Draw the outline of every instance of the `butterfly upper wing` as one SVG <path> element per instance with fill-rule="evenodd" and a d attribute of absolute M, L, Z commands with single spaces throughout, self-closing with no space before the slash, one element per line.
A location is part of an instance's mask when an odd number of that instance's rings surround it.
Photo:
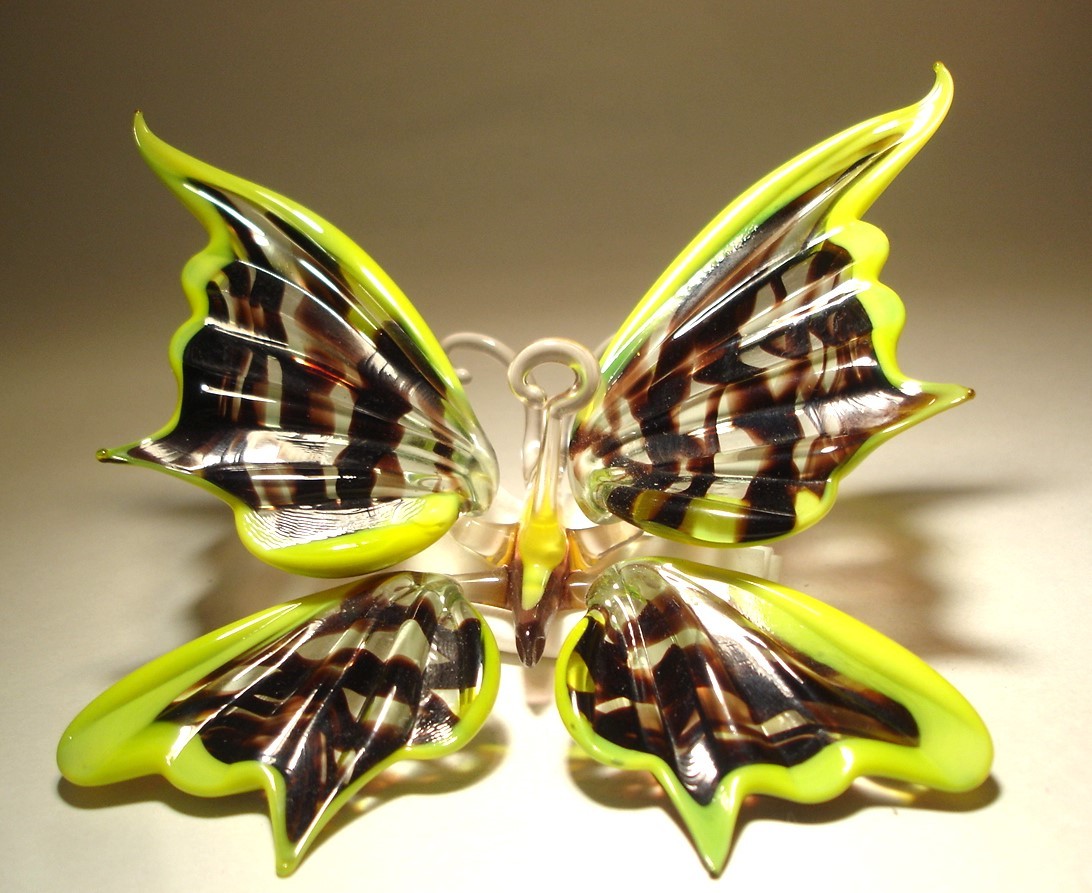
<path fill-rule="evenodd" d="M 906 379 L 897 368 L 894 349 L 904 319 L 901 301 L 877 280 L 888 249 L 882 232 L 858 218 L 934 131 L 951 103 L 951 76 L 938 64 L 936 86 L 922 102 L 851 128 L 790 161 L 727 207 L 678 258 L 637 307 L 602 355 L 605 388 L 578 418 L 571 445 L 574 492 L 584 512 L 598 521 L 614 515 L 662 536 L 712 544 L 747 543 L 786 535 L 813 523 L 831 508 L 838 480 L 867 452 L 896 432 L 970 396 L 968 389 Z"/>
<path fill-rule="evenodd" d="M 388 572 L 262 612 L 190 643 L 126 677 L 90 704 L 68 727 L 58 749 L 58 763 L 65 777 L 80 785 L 98 785 L 160 773 L 181 789 L 200 796 L 220 796 L 263 789 L 269 802 L 280 873 L 290 873 L 323 826 L 368 781 L 397 760 L 435 758 L 462 748 L 481 728 L 496 696 L 500 660 L 489 630 L 452 578 L 434 574 Z"/>
<path fill-rule="evenodd" d="M 362 250 L 326 221 L 290 200 L 189 157 L 153 136 L 138 114 L 135 127 L 139 148 L 152 168 L 202 222 L 210 234 L 210 244 L 187 264 L 182 280 L 194 313 L 173 339 L 171 357 L 181 389 L 175 417 L 162 431 L 137 443 L 99 454 L 102 459 L 152 465 L 209 487 L 233 506 L 241 539 L 259 557 L 286 569 L 323 576 L 340 576 L 384 567 L 416 553 L 443 534 L 461 511 L 481 510 L 490 502 L 497 480 L 496 462 L 451 365 L 436 340 L 399 289 Z"/>
<path fill-rule="evenodd" d="M 742 574 L 665 559 L 640 559 L 613 564 L 593 584 L 588 598 L 589 614 L 571 633 L 559 655 L 556 682 L 558 707 L 570 732 L 592 756 L 614 767 L 651 772 L 664 788 L 691 833 L 709 871 L 719 874 L 727 860 L 738 810 L 750 794 L 766 794 L 800 802 L 818 802 L 841 794 L 857 776 L 875 775 L 950 791 L 968 790 L 983 782 L 989 771 L 993 751 L 987 730 L 973 709 L 950 685 L 909 652 L 848 616 L 792 590 Z"/>

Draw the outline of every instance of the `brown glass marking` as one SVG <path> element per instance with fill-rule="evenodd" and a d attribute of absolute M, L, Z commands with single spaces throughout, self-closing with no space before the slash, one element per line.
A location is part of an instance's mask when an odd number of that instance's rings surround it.
<path fill-rule="evenodd" d="M 916 747 L 920 737 L 915 719 L 903 705 L 799 651 L 754 624 L 737 607 L 720 601 L 694 581 L 686 599 L 648 563 L 633 563 L 618 570 L 628 585 L 639 574 L 645 595 L 653 573 L 661 588 L 645 602 L 632 595 L 637 585 L 627 586 L 631 597 L 609 598 L 593 594 L 592 601 L 604 622 L 590 622 L 574 650 L 588 667 L 594 692 L 570 692 L 575 707 L 601 737 L 621 747 L 657 756 L 670 766 L 696 802 L 709 804 L 720 782 L 735 769 L 759 762 L 791 767 L 799 765 L 830 744 L 849 738 L 865 738 Z"/>
<path fill-rule="evenodd" d="M 208 753 L 224 763 L 257 761 L 278 769 L 286 785 L 286 827 L 290 840 L 300 841 L 335 795 L 401 747 L 448 740 L 458 719 L 440 693 L 465 693 L 478 688 L 483 660 L 480 622 L 471 616 L 457 623 L 434 590 L 451 581 L 435 575 L 401 574 L 367 577 L 336 607 L 272 641 L 264 642 L 214 671 L 169 705 L 156 720 L 195 727 Z M 382 660 L 366 648 L 379 635 L 392 633 L 414 623 L 432 646 L 421 663 L 401 654 Z M 356 632 L 355 644 L 339 647 L 323 657 L 301 655 L 311 641 Z M 368 702 L 388 699 L 406 708 L 402 715 L 384 714 L 388 718 L 378 723 L 362 718 Z M 241 691 L 237 681 L 243 675 L 248 681 Z"/>
<path fill-rule="evenodd" d="M 762 540 L 791 532 L 796 524 L 795 497 L 805 489 L 821 497 L 830 478 L 874 434 L 897 424 L 930 401 L 929 395 L 908 396 L 893 386 L 880 368 L 871 340 L 872 321 L 853 294 L 832 302 L 829 296 L 852 276 L 853 259 L 845 249 L 829 241 L 813 244 L 832 208 L 858 177 L 885 156 L 893 141 L 887 136 L 846 170 L 796 197 L 752 230 L 744 239 L 703 273 L 698 285 L 680 300 L 669 321 L 655 331 L 607 386 L 602 412 L 586 421 L 574 434 L 570 453 L 579 468 L 579 456 L 586 451 L 617 472 L 592 499 L 612 514 L 636 524 L 647 522 L 676 530 L 684 526 L 693 499 L 707 495 L 719 480 L 733 477 L 713 465 L 720 448 L 715 424 L 723 417 L 766 453 L 759 468 L 739 472 L 748 477 L 738 542 Z M 780 325 L 756 343 L 742 344 L 746 328 L 765 307 L 758 299 L 765 289 L 773 296 L 774 309 L 791 302 L 799 321 L 779 320 Z M 843 429 L 820 435 L 801 464 L 796 447 L 811 435 L 801 426 L 801 414 L 834 405 Z M 702 430 L 682 430 L 682 414 L 695 398 L 706 407 Z M 836 358 L 830 383 L 823 383 L 812 363 L 825 363 L 826 352 L 814 356 L 813 340 Z M 865 402 L 857 397 L 883 395 L 882 412 L 850 413 L 843 408 Z M 747 364 L 744 353 L 758 351 L 780 361 L 771 370 Z M 621 407 L 627 408 L 637 426 L 627 435 Z M 649 490 L 662 492 L 663 498 L 649 499 Z M 762 317 L 770 324 L 776 312 Z"/>
<path fill-rule="evenodd" d="M 190 185 L 216 209 L 236 244 L 238 255 L 207 286 L 209 310 L 207 324 L 193 335 L 183 349 L 179 422 L 163 439 L 131 449 L 130 456 L 201 476 L 253 508 L 308 506 L 324 510 L 365 508 L 391 497 L 372 495 L 381 477 L 389 481 L 404 475 L 399 451 L 432 452 L 437 488 L 465 492 L 468 470 L 449 461 L 459 450 L 452 425 L 444 415 L 446 389 L 416 342 L 390 319 L 374 320 L 378 330 L 370 337 L 349 322 L 363 307 L 339 264 L 302 232 L 275 214 L 260 210 L 242 198 L 193 180 Z M 278 442 L 336 435 L 334 392 L 339 388 L 353 399 L 347 445 L 339 453 L 314 461 L 289 462 L 273 458 L 256 464 L 249 446 L 254 437 L 268 431 Z M 413 413 L 425 420 L 427 431 L 407 432 L 405 421 Z M 279 393 L 271 389 L 271 370 L 277 366 Z M 271 421 L 270 398 L 277 400 L 275 423 Z M 333 497 L 326 484 L 329 477 L 335 477 Z M 264 234 L 262 246 L 254 237 L 255 230 Z"/>

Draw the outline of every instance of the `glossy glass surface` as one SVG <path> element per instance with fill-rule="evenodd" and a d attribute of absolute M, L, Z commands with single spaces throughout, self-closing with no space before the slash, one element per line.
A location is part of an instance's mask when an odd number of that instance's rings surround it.
<path fill-rule="evenodd" d="M 597 359 L 575 343 L 545 339 L 518 353 L 488 338 L 489 352 L 503 359 L 527 420 L 523 509 L 504 519 L 485 515 L 497 487 L 497 465 L 450 362 L 414 309 L 372 259 L 332 226 L 291 200 L 190 158 L 154 137 L 137 116 L 137 140 L 148 163 L 205 225 L 211 243 L 188 263 L 182 279 L 194 313 L 171 344 L 181 394 L 174 418 L 159 433 L 99 457 L 162 469 L 210 489 L 232 506 L 241 540 L 257 556 L 287 570 L 329 577 L 382 569 L 416 555 L 450 531 L 475 573 L 388 572 L 259 614 L 193 642 L 123 679 L 76 717 L 61 743 L 58 762 L 67 779 L 92 786 L 158 772 L 187 792 L 209 797 L 260 788 L 268 798 L 281 873 L 291 872 L 321 827 L 368 781 L 396 760 L 433 758 L 464 746 L 483 724 L 496 692 L 499 659 L 471 601 L 511 609 L 517 653 L 528 666 L 541 659 L 555 613 L 589 608 L 559 656 L 556 689 L 560 714 L 579 744 L 610 766 L 650 771 L 666 789 L 711 873 L 724 868 L 739 807 L 750 792 L 812 802 L 836 796 L 860 775 L 873 773 L 953 791 L 976 786 L 990 769 L 990 738 L 970 705 L 920 661 L 868 628 L 796 592 L 727 570 L 662 558 L 669 551 L 773 540 L 811 525 L 831 507 L 839 481 L 864 455 L 897 432 L 970 396 L 968 389 L 906 379 L 894 361 L 903 305 L 879 280 L 887 240 L 860 216 L 939 125 L 951 99 L 951 77 L 939 66 L 935 89 L 919 104 L 861 123 L 792 160 L 728 205 L 664 273 Z M 567 364 L 576 376 L 570 391 L 548 396 L 533 380 L 535 364 Z"/>
<path fill-rule="evenodd" d="M 590 590 L 588 618 L 572 632 L 557 662 L 558 709 L 574 737 L 594 757 L 612 766 L 652 772 L 678 809 L 710 871 L 719 874 L 727 861 L 737 814 L 749 794 L 766 794 L 807 803 L 830 799 L 845 790 L 855 778 L 869 774 L 950 790 L 971 790 L 987 777 L 992 755 L 989 736 L 974 710 L 954 689 L 916 657 L 857 621 L 800 593 L 752 577 L 698 565 L 652 559 L 619 563 L 602 574 Z"/>
<path fill-rule="evenodd" d="M 938 126 L 950 105 L 952 86 L 947 71 L 938 67 L 936 87 L 918 104 L 859 124 L 790 161 L 730 204 L 669 267 L 612 341 L 602 358 L 606 388 L 581 414 L 571 449 L 575 495 L 590 518 L 620 517 L 658 535 L 719 545 L 766 541 L 807 528 L 830 509 L 839 479 L 864 455 L 892 434 L 970 396 L 968 389 L 906 379 L 897 368 L 894 349 L 905 315 L 899 298 L 877 280 L 888 251 L 883 233 L 858 219 Z"/>
<path fill-rule="evenodd" d="M 408 301 L 371 258 L 321 217 L 288 199 L 185 155 L 154 136 L 138 115 L 135 135 L 146 161 L 208 229 L 211 243 L 188 263 L 182 278 L 194 315 L 176 334 L 170 352 L 181 390 L 174 419 L 157 435 L 102 454 L 100 459 L 151 465 L 206 486 L 234 507 L 240 539 L 259 557 L 289 570 L 322 576 L 344 576 L 387 566 L 416 553 L 442 536 L 462 510 L 479 510 L 491 500 L 497 477 L 495 460 L 446 356 Z"/>
<path fill-rule="evenodd" d="M 222 796 L 246 790 L 264 790 L 269 803 L 280 873 L 290 873 L 318 832 L 367 781 L 398 760 L 434 758 L 463 747 L 482 726 L 496 695 L 499 658 L 491 635 L 452 578 L 403 572 L 379 575 L 250 617 L 178 649 L 119 682 L 85 709 L 67 729 L 57 757 L 64 776 L 80 784 L 102 784 L 158 772 L 184 790 L 204 796 Z"/>

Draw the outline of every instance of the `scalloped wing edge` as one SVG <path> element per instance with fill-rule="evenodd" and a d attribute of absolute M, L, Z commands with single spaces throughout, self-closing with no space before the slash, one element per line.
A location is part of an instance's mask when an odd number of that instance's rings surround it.
<path fill-rule="evenodd" d="M 157 774 L 183 792 L 199 797 L 218 797 L 255 791 L 264 792 L 268 802 L 278 876 L 291 875 L 326 824 L 365 786 L 392 764 L 405 760 L 431 760 L 462 749 L 478 734 L 494 705 L 499 685 L 499 649 L 486 621 L 474 610 L 481 624 L 483 655 L 481 685 L 454 727 L 450 741 L 399 748 L 340 791 L 300 840 L 293 842 L 286 832 L 286 783 L 276 768 L 254 761 L 227 764 L 211 756 L 196 733 L 182 741 L 177 725 L 155 719 L 172 700 L 222 665 L 246 652 L 250 647 L 300 626 L 340 602 L 350 584 L 270 608 L 203 636 L 153 660 L 114 684 L 85 707 L 66 728 L 57 747 L 57 764 L 65 779 L 82 786 L 100 786 Z"/>
<path fill-rule="evenodd" d="M 872 338 L 878 364 L 891 385 L 910 398 L 927 395 L 929 400 L 893 424 L 874 432 L 831 474 L 820 496 L 803 489 L 793 502 L 797 520 L 792 529 L 779 535 L 739 543 L 735 536 L 730 504 L 710 499 L 709 511 L 725 514 L 724 530 L 712 539 L 701 541 L 723 546 L 749 545 L 786 538 L 812 526 L 829 512 L 837 498 L 839 482 L 870 453 L 893 436 L 945 410 L 973 398 L 974 390 L 957 384 L 930 382 L 907 377 L 899 368 L 896 353 L 906 317 L 903 301 L 879 279 L 889 253 L 889 242 L 881 229 L 860 219 L 875 200 L 936 131 L 951 105 L 954 87 L 950 72 L 939 62 L 934 65 L 935 82 L 928 95 L 913 105 L 863 121 L 801 153 L 740 195 L 720 212 L 671 263 L 604 348 L 600 360 L 606 383 L 642 342 L 657 313 L 715 258 L 746 237 L 752 227 L 779 206 L 785 195 L 819 180 L 844 166 L 838 162 L 878 133 L 896 132 L 899 139 L 890 154 L 853 184 L 830 210 L 825 238 L 847 250 L 854 258 L 854 279 L 861 287 L 856 295 L 873 325 Z M 692 543 L 693 538 L 673 528 L 648 523 L 644 528 L 667 539 Z M 602 522 L 609 518 L 583 497 L 579 486 L 574 490 L 586 515 Z M 574 427 L 579 427 L 599 403 L 595 401 L 575 419 Z"/>
<path fill-rule="evenodd" d="M 984 722 L 967 700 L 946 680 L 914 654 L 865 624 L 803 593 L 742 573 L 673 561 L 674 567 L 725 581 L 766 602 L 792 622 L 791 628 L 776 631 L 783 640 L 814 655 L 818 643 L 823 661 L 839 671 L 850 667 L 865 683 L 902 704 L 918 723 L 922 743 L 914 747 L 852 737 L 829 745 L 804 762 L 791 767 L 758 763 L 737 768 L 722 779 L 711 802 L 705 806 L 693 799 L 664 760 L 652 754 L 629 750 L 600 737 L 572 705 L 569 688 L 578 690 L 588 670 L 579 659 L 573 660 L 575 647 L 593 619 L 590 612 L 570 633 L 558 654 L 554 694 L 560 716 L 574 740 L 595 760 L 618 769 L 650 772 L 665 791 L 691 835 L 705 868 L 714 876 L 723 872 L 730 853 L 738 814 L 748 795 L 767 795 L 801 803 L 819 803 L 842 795 L 858 777 L 876 776 L 950 792 L 966 792 L 979 786 L 988 777 L 993 757 L 992 741 Z"/>
<path fill-rule="evenodd" d="M 245 547 L 259 559 L 286 571 L 320 577 L 340 577 L 382 569 L 417 553 L 436 542 L 450 528 L 465 506 L 451 492 L 419 495 L 402 520 L 378 530 L 360 530 L 338 538 L 337 548 L 329 549 L 329 541 L 305 542 L 286 547 L 264 543 L 255 522 L 254 510 L 243 501 L 202 478 L 127 455 L 137 447 L 167 437 L 181 422 L 183 375 L 182 362 L 185 347 L 204 325 L 209 309 L 206 285 L 235 256 L 229 231 L 217 213 L 190 183 L 191 178 L 231 192 L 283 215 L 327 253 L 336 258 L 347 276 L 418 344 L 447 391 L 446 397 L 463 419 L 468 421 L 490 484 L 487 503 L 500 477 L 494 454 L 481 432 L 472 408 L 452 364 L 436 338 L 406 296 L 380 266 L 350 238 L 320 216 L 283 195 L 215 167 L 176 148 L 152 133 L 140 111 L 135 114 L 133 128 L 138 150 L 151 169 L 203 225 L 210 239 L 205 248 L 190 258 L 182 271 L 182 283 L 192 315 L 172 334 L 168 359 L 180 391 L 171 419 L 151 435 L 115 448 L 96 451 L 99 461 L 144 466 L 197 484 L 229 505 L 233 511 L 237 532 Z M 357 324 L 366 332 L 370 325 L 358 319 Z"/>

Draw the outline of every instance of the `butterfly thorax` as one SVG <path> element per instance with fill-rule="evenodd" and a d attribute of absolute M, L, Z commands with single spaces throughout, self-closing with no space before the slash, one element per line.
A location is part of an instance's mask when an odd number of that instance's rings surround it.
<path fill-rule="evenodd" d="M 443 349 L 471 348 L 488 354 L 507 366 L 509 386 L 525 408 L 523 463 L 525 490 L 518 513 L 510 507 L 475 516 L 464 516 L 452 530 L 455 540 L 492 570 L 485 575 L 469 572 L 459 578 L 474 603 L 510 611 L 516 652 L 525 665 L 534 666 L 544 655 L 556 616 L 586 610 L 586 593 L 604 568 L 624 559 L 654 556 L 720 564 L 767 577 L 777 577 L 777 557 L 767 546 L 732 551 L 729 557 L 721 548 L 654 535 L 617 517 L 595 522 L 583 512 L 573 492 L 569 472 L 573 419 L 604 387 L 598 362 L 585 347 L 565 339 L 540 339 L 517 354 L 498 340 L 476 333 L 457 333 L 443 340 Z M 570 387 L 550 395 L 535 381 L 534 370 L 547 364 L 562 364 L 575 376 Z M 469 380 L 469 373 L 460 369 L 459 377 Z"/>
<path fill-rule="evenodd" d="M 241 541 L 274 567 L 323 577 L 368 576 L 242 619 L 154 661 L 96 700 L 68 727 L 57 753 L 63 774 L 78 784 L 102 784 L 158 772 L 181 789 L 214 796 L 261 789 L 268 798 L 281 873 L 289 873 L 332 816 L 393 761 L 437 758 L 465 746 L 484 725 L 497 693 L 500 659 L 488 625 L 494 608 L 515 621 L 515 649 L 526 665 L 556 653 L 554 691 L 562 720 L 586 753 L 613 767 L 651 772 L 674 805 L 712 875 L 724 870 L 740 805 L 752 794 L 810 803 L 831 798 L 864 773 L 953 792 L 978 785 L 990 771 L 990 737 L 970 706 L 923 663 L 851 618 L 766 579 L 777 573 L 769 543 L 812 525 L 831 508 L 840 479 L 877 445 L 912 424 L 970 397 L 968 389 L 905 378 L 894 360 L 904 309 L 879 278 L 888 243 L 861 215 L 941 122 L 951 96 L 951 78 L 938 66 L 936 87 L 921 103 L 855 125 L 777 169 L 726 207 L 675 259 L 596 357 L 573 342 L 545 339 L 517 354 L 493 339 L 466 333 L 438 341 L 404 294 L 368 255 L 333 225 L 290 199 L 184 155 L 135 122 L 138 144 L 152 168 L 204 225 L 210 241 L 186 266 L 182 281 L 193 312 L 171 343 L 180 396 L 174 416 L 161 431 L 98 457 L 161 469 L 213 491 L 232 507 Z M 501 360 L 526 411 L 522 499 L 499 493 L 498 463 L 446 351 L 471 345 Z M 534 378 L 545 363 L 571 369 L 572 386 L 550 395 Z M 546 636 L 558 615 L 585 607 L 567 636 Z"/>
<path fill-rule="evenodd" d="M 595 357 L 578 343 L 561 339 L 540 339 L 516 355 L 492 338 L 464 333 L 453 337 L 456 344 L 486 351 L 508 365 L 509 385 L 527 409 L 523 450 L 526 491 L 518 522 L 492 525 L 502 535 L 501 546 L 484 550 L 463 538 L 464 543 L 498 569 L 498 577 L 503 583 L 503 606 L 512 611 L 517 654 L 526 665 L 533 666 L 542 657 L 551 620 L 560 611 L 579 607 L 582 601 L 573 591 L 574 576 L 587 566 L 588 559 L 580 545 L 578 534 L 566 524 L 563 515 L 575 510 L 566 497 L 567 452 L 565 442 L 573 414 L 589 401 L 601 382 Z M 533 370 L 547 364 L 564 364 L 574 373 L 571 387 L 551 396 L 536 383 Z M 444 345 L 451 348 L 451 338 Z"/>

